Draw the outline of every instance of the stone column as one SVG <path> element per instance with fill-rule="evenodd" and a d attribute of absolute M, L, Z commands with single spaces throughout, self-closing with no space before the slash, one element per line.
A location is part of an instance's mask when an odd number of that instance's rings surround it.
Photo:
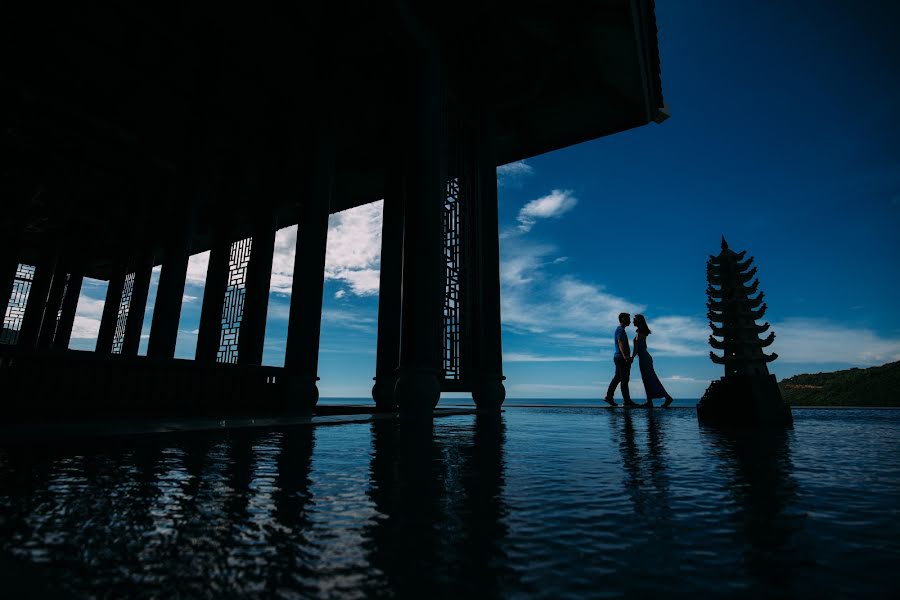
<path fill-rule="evenodd" d="M 58 258 L 58 251 L 54 249 L 47 252 L 35 269 L 34 278 L 28 295 L 21 329 L 18 336 L 17 347 L 24 349 L 32 349 L 36 347 L 40 333 L 50 290 L 53 280 Z"/>
<path fill-rule="evenodd" d="M 41 349 L 50 349 L 57 329 L 57 316 L 59 313 L 67 285 L 67 269 L 64 264 L 58 263 L 53 278 L 43 315 L 41 329 L 39 335 L 37 346 Z"/>
<path fill-rule="evenodd" d="M 474 288 L 478 325 L 474 332 L 477 362 L 477 373 L 473 388 L 473 399 L 479 408 L 498 410 L 505 399 L 502 369 L 500 294 L 498 201 L 493 116 L 488 110 L 482 110 L 476 142 L 478 204 L 475 218 L 478 225 L 475 229 L 478 236 L 476 261 L 478 282 Z"/>
<path fill-rule="evenodd" d="M 152 255 L 145 255 L 142 259 L 136 262 L 134 279 L 128 315 L 125 326 L 122 349 L 122 356 L 137 356 L 145 314 L 150 283 L 152 275 L 153 259 Z"/>
<path fill-rule="evenodd" d="M 401 169 L 394 169 L 388 175 L 383 208 L 383 221 L 380 266 L 376 371 L 372 393 L 377 409 L 391 411 L 397 409 L 394 394 L 400 349 L 401 283 L 403 252 L 403 219 L 404 183 Z"/>
<path fill-rule="evenodd" d="M 238 364 L 251 365 L 261 365 L 263 356 L 266 324 L 276 231 L 276 221 L 274 213 L 265 207 L 258 216 L 253 226 L 251 252 L 247 270 L 243 312 L 238 343 Z"/>
<path fill-rule="evenodd" d="M 319 137 L 319 144 L 313 149 L 304 183 L 299 216 L 285 357 L 284 390 L 287 407 L 306 412 L 313 409 L 318 399 L 317 376 L 324 278 L 324 271 L 334 166 L 334 156 L 331 141 Z"/>
<path fill-rule="evenodd" d="M 440 364 L 443 296 L 442 213 L 445 194 L 445 135 L 444 80 L 438 51 L 422 51 L 410 79 L 413 88 L 410 93 L 408 155 L 403 258 L 400 364 L 395 392 L 398 404 L 402 412 L 430 415 L 440 396 Z"/>
<path fill-rule="evenodd" d="M 188 206 L 184 219 L 178 222 L 166 241 L 152 319 L 147 353 L 148 357 L 161 358 L 173 358 L 175 353 L 180 315 L 182 307 L 194 222 L 193 210 Z M 193 202 L 188 200 L 189 205 Z"/>
<path fill-rule="evenodd" d="M 79 297 L 83 281 L 83 273 L 76 271 L 71 273 L 62 303 L 62 311 L 60 315 L 59 323 L 52 344 L 52 349 L 57 350 L 67 350 L 70 341 Z"/>
<path fill-rule="evenodd" d="M 222 314 L 224 302 L 224 296 L 228 281 L 231 240 L 224 224 L 220 224 L 213 232 L 213 242 L 210 252 L 203 300 L 201 310 L 200 324 L 195 357 L 197 361 L 215 362 L 221 341 Z"/>
<path fill-rule="evenodd" d="M 122 263 L 113 267 L 107 289 L 96 345 L 96 352 L 107 354 L 111 353 L 116 329 L 118 314 L 122 298 L 123 287 L 126 273 L 126 265 Z"/>

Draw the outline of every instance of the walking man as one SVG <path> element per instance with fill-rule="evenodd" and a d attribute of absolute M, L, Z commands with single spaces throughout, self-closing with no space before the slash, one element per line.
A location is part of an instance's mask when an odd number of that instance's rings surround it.
<path fill-rule="evenodd" d="M 609 385 L 604 401 L 612 406 L 616 405 L 613 399 L 616 388 L 620 383 L 624 407 L 633 407 L 640 406 L 631 400 L 628 385 L 632 360 L 627 332 L 625 328 L 631 324 L 631 317 L 629 313 L 620 313 L 618 317 L 619 325 L 615 331 L 614 339 L 615 349 L 614 357 L 615 369 L 615 375 Z"/>

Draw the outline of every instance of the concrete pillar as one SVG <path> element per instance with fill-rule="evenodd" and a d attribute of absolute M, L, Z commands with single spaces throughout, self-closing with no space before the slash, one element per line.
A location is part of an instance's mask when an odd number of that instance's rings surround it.
<path fill-rule="evenodd" d="M 58 263 L 53 278 L 43 316 L 42 323 L 37 345 L 41 349 L 49 349 L 51 346 L 56 333 L 57 325 L 57 316 L 60 310 L 67 285 L 68 274 L 66 265 Z"/>
<path fill-rule="evenodd" d="M 298 226 L 284 367 L 285 371 L 284 392 L 288 407 L 305 412 L 313 409 L 318 399 L 317 377 L 326 248 L 334 165 L 333 150 L 329 140 L 320 139 L 318 146 L 313 149 L 302 193 Z"/>
<path fill-rule="evenodd" d="M 135 273 L 129 309 L 125 327 L 122 350 L 122 356 L 137 356 L 145 314 L 150 283 L 152 275 L 153 259 L 152 255 L 147 255 L 135 263 Z"/>
<path fill-rule="evenodd" d="M 400 364 L 395 392 L 399 407 L 404 413 L 430 415 L 440 396 L 440 373 L 443 295 L 442 212 L 445 193 L 445 136 L 444 79 L 438 53 L 433 50 L 422 52 L 410 78 L 412 85 L 409 112 L 410 118 L 403 257 Z"/>
<path fill-rule="evenodd" d="M 111 353 L 122 295 L 127 266 L 123 263 L 113 267 L 109 281 L 96 344 L 96 352 L 107 354 Z"/>
<path fill-rule="evenodd" d="M 388 411 L 397 409 L 394 394 L 400 349 L 401 282 L 403 253 L 403 210 L 405 190 L 402 169 L 397 168 L 389 174 L 384 198 L 378 314 L 377 349 L 375 383 L 372 389 L 373 398 L 378 409 Z"/>
<path fill-rule="evenodd" d="M 213 241 L 210 253 L 203 299 L 195 359 L 199 361 L 215 362 L 220 345 L 224 296 L 228 281 L 231 241 L 226 224 L 218 224 L 213 233 Z"/>
<path fill-rule="evenodd" d="M 67 350 L 70 341 L 77 307 L 83 280 L 83 273 L 74 270 L 70 275 L 65 294 L 62 303 L 62 310 L 60 316 L 59 323 L 52 344 L 52 349 L 57 350 Z"/>
<path fill-rule="evenodd" d="M 247 270 L 243 311 L 238 342 L 238 364 L 251 365 L 261 365 L 263 356 L 266 321 L 269 298 L 269 289 L 271 278 L 276 230 L 276 220 L 273 212 L 264 210 L 256 219 L 253 227 L 251 252 Z"/>
<path fill-rule="evenodd" d="M 148 357 L 163 358 L 174 358 L 180 317 L 183 300 L 194 222 L 193 214 L 189 214 L 178 224 L 168 238 L 165 246 L 152 319 L 147 353 Z M 187 212 L 192 213 L 190 208 Z"/>
<path fill-rule="evenodd" d="M 474 330 L 477 366 L 476 380 L 473 387 L 473 399 L 478 407 L 484 409 L 499 410 L 505 398 L 502 369 L 500 293 L 498 200 L 494 143 L 495 138 L 493 116 L 488 110 L 482 110 L 476 144 L 476 170 L 478 197 L 475 232 L 478 237 L 476 258 L 478 283 L 471 292 L 477 295 L 476 301 L 477 324 Z"/>
<path fill-rule="evenodd" d="M 34 277 L 27 300 L 21 329 L 18 336 L 17 347 L 24 349 L 32 349 L 36 347 L 40 333 L 49 294 L 58 258 L 58 253 L 55 249 L 47 252 L 35 269 Z"/>

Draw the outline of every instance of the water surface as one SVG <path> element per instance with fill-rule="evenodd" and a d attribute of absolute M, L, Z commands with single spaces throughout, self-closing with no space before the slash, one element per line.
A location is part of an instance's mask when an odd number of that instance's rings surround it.
<path fill-rule="evenodd" d="M 900 518 L 900 411 L 795 409 L 795 430 L 774 436 L 733 436 L 699 427 L 693 410 L 599 410 L 595 408 L 510 408 L 499 419 L 472 415 L 436 419 L 432 426 L 386 420 L 365 424 L 157 436 L 41 450 L 0 449 L 0 575 L 7 590 L 94 597 L 223 597 L 383 597 L 412 595 L 571 598 L 661 594 L 762 596 L 887 595 L 899 588 Z"/>

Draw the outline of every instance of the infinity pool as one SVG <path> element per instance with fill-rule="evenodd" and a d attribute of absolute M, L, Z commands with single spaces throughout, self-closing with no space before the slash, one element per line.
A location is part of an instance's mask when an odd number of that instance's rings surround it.
<path fill-rule="evenodd" d="M 693 409 L 627 410 L 510 407 L 499 419 L 472 415 L 436 419 L 432 426 L 386 420 L 364 424 L 156 436 L 42 450 L 0 449 L 0 578 L 7 598 L 31 595 L 101 597 L 336 597 L 435 596 L 580 598 L 629 595 L 888 596 L 900 588 L 900 411 L 795 409 L 795 430 L 777 436 L 733 436 L 699 427 Z"/>

